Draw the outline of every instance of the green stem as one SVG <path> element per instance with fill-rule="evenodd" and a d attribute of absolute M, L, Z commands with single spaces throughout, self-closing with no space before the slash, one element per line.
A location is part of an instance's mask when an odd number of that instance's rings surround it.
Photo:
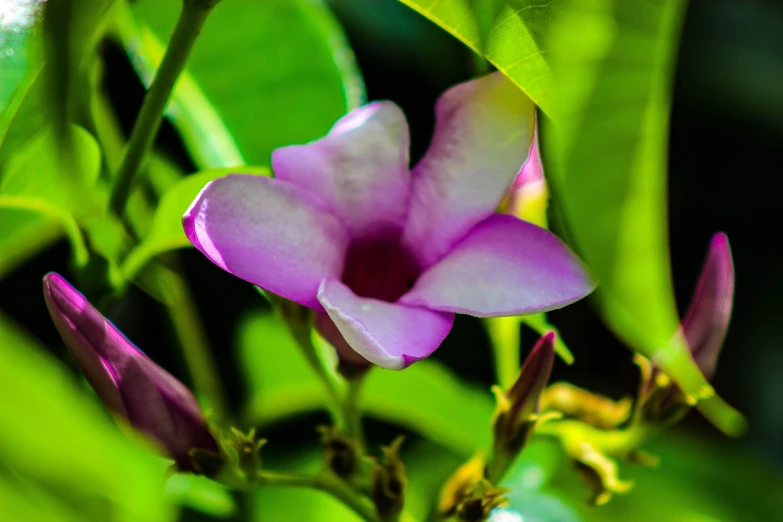
<path fill-rule="evenodd" d="M 364 440 L 361 419 L 361 411 L 359 405 L 359 398 L 366 372 L 362 373 L 347 379 L 347 387 L 344 398 L 342 402 L 342 408 L 344 424 L 344 430 L 346 435 L 359 443 L 360 448 L 364 448 Z"/>
<path fill-rule="evenodd" d="M 495 362 L 496 377 L 501 389 L 507 390 L 514 384 L 520 369 L 520 321 L 518 317 L 497 317 L 485 319 L 485 323 L 491 341 Z"/>
<path fill-rule="evenodd" d="M 207 17 L 216 2 L 202 2 L 185 0 L 174 30 L 161 64 L 145 97 L 138 117 L 132 131 L 128 148 L 118 171 L 111 194 L 110 207 L 119 216 L 123 215 L 133 181 L 141 169 L 154 141 L 162 120 L 164 111 L 177 80 L 184 67 L 188 57 Z"/>
<path fill-rule="evenodd" d="M 374 506 L 370 500 L 357 492 L 344 481 L 332 473 L 328 472 L 322 472 L 316 475 L 299 473 L 282 473 L 266 471 L 260 471 L 257 480 L 257 484 L 262 487 L 287 487 L 316 489 L 327 493 L 339 500 L 367 522 L 376 522 L 380 521 Z"/>

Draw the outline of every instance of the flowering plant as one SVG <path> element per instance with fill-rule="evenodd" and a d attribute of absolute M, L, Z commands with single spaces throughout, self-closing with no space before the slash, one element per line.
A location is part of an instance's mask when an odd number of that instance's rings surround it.
<path fill-rule="evenodd" d="M 334 1 L 144 0 L 10 0 L 0 8 L 0 464 L 0 520 L 191 520 L 540 521 L 735 519 L 733 507 L 709 501 L 718 486 L 699 483 L 683 464 L 705 471 L 715 462 L 740 462 L 755 501 L 742 512 L 752 519 L 774 520 L 781 510 L 769 500 L 782 482 L 750 457 L 716 454 L 709 437 L 742 435 L 748 423 L 712 386 L 734 306 L 735 269 L 728 238 L 724 232 L 695 232 L 688 242 L 709 247 L 686 313 L 677 311 L 675 291 L 688 292 L 688 278 L 673 278 L 667 224 L 667 145 L 672 72 L 683 10 L 679 0 L 659 0 L 638 9 L 625 2 L 408 0 L 367 3 Z M 713 436 L 682 428 L 687 417 L 714 425 Z M 421 52 L 411 35 L 419 35 L 449 52 Z"/>

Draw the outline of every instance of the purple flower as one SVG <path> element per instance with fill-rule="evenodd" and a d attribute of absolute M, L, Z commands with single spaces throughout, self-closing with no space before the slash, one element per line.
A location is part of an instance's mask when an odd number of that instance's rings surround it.
<path fill-rule="evenodd" d="M 127 419 L 130 424 L 159 443 L 176 462 L 179 470 L 195 470 L 190 452 L 195 449 L 217 454 L 220 450 L 204 419 L 194 396 L 185 386 L 143 354 L 109 321 L 60 275 L 51 272 L 44 277 L 44 295 L 48 310 L 60 335 L 90 384 L 98 395 L 115 414 Z"/>
<path fill-rule="evenodd" d="M 435 132 L 428 152 L 411 172 L 408 163 L 409 134 L 403 112 L 392 102 L 377 102 L 358 108 L 339 120 L 325 137 L 311 143 L 277 149 L 271 158 L 276 179 L 236 174 L 213 181 L 204 188 L 182 219 L 189 240 L 218 266 L 255 285 L 316 310 L 316 328 L 351 362 L 399 369 L 431 354 L 449 333 L 456 312 L 481 317 L 537 313 L 565 306 L 589 294 L 595 287 L 581 263 L 560 240 L 546 230 L 495 211 L 527 156 L 533 136 L 534 108 L 529 99 L 499 73 L 450 88 L 437 102 Z"/>

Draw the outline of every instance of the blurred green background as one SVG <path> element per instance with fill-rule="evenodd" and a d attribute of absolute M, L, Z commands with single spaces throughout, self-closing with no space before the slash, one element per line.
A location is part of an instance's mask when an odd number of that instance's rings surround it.
<path fill-rule="evenodd" d="M 589 520 L 669 520 L 663 502 L 689 506 L 692 520 L 768 520 L 783 511 L 783 329 L 781 320 L 783 285 L 779 247 L 780 203 L 778 179 L 783 138 L 783 3 L 778 0 L 692 0 L 688 7 L 676 70 L 669 157 L 669 230 L 675 290 L 680 311 L 688 305 L 711 235 L 719 229 L 729 234 L 737 273 L 734 317 L 713 384 L 721 395 L 749 418 L 750 430 L 744 439 L 728 441 L 696 413 L 651 449 L 664 457 L 659 470 L 623 470 L 637 479 L 637 487 L 629 496 L 582 515 Z M 462 43 L 396 0 L 329 0 L 329 4 L 344 29 L 364 79 L 368 99 L 391 99 L 403 108 L 410 124 L 413 162 L 425 151 L 434 124 L 432 106 L 441 91 L 474 75 L 475 59 Z M 196 251 L 186 250 L 180 256 L 230 400 L 239 412 L 248 394 L 241 352 L 234 349 L 242 325 L 266 306 L 254 288 L 217 269 Z M 553 380 L 567 380 L 617 398 L 632 392 L 639 378 L 630 353 L 596 318 L 589 299 L 550 315 L 577 359 L 572 367 L 558 361 Z M 63 239 L 1 277 L 0 308 L 76 373 L 47 315 L 41 292 L 41 278 L 48 270 L 69 274 L 69 247 Z M 108 312 L 113 321 L 151 357 L 186 382 L 188 378 L 162 304 L 133 287 Z M 493 381 L 493 368 L 486 335 L 479 321 L 459 315 L 453 331 L 435 357 L 468 382 L 485 390 Z M 115 42 L 99 46 L 105 69 L 103 86 L 127 136 L 143 98 L 143 86 L 124 50 Z M 242 71 L 260 64 L 235 51 L 228 40 L 211 57 L 238 71 L 235 77 L 203 77 L 217 89 L 237 88 L 251 105 L 238 105 L 227 119 L 251 115 L 254 96 L 280 96 L 279 111 L 296 110 L 296 92 L 288 92 L 285 80 L 270 85 L 242 84 Z M 269 429 L 271 464 L 282 462 L 317 440 L 311 426 L 327 421 L 323 414 L 301 416 Z M 248 163 L 263 164 L 272 146 L 262 138 L 271 134 L 284 142 L 288 128 L 277 129 L 277 116 L 269 114 L 241 124 L 250 130 L 236 140 Z M 225 513 L 243 520 L 258 501 L 266 521 L 306 508 L 301 498 L 267 491 Z M 165 122 L 155 148 L 183 172 L 194 172 L 200 167 L 171 123 Z M 413 436 L 412 455 L 418 453 L 437 479 L 459 461 L 442 450 L 418 444 Z M 369 420 L 369 438 L 376 443 L 387 443 L 388 426 Z M 177 10 L 176 1 L 140 0 L 139 10 Z M 236 28 L 238 40 L 244 32 L 264 31 L 267 25 L 250 18 Z M 315 519 L 332 505 L 314 503 L 305 519 Z M 574 507 L 585 493 L 573 484 L 560 484 L 560 490 L 574 490 Z M 12 47 L 14 34 L 3 34 L 0 49 Z M 523 331 L 525 350 L 536 340 L 534 333 Z M 187 520 L 207 519 L 195 510 L 189 510 Z M 286 74 L 284 55 L 278 62 L 281 76 Z M 0 57 L 0 81 L 8 73 Z M 519 499 L 533 505 L 541 499 Z"/>

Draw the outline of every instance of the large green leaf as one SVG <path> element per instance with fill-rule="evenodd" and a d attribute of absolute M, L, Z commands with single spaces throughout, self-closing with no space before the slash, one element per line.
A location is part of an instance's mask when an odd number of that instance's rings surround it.
<path fill-rule="evenodd" d="M 145 264 L 158 255 L 168 251 L 191 246 L 184 232 L 182 225 L 182 217 L 201 190 L 208 182 L 233 172 L 270 176 L 270 170 L 264 167 L 241 166 L 232 168 L 219 168 L 206 170 L 183 178 L 168 189 L 162 197 L 156 209 L 149 230 L 140 244 L 130 252 L 122 266 L 122 271 L 125 277 L 130 278 L 140 270 Z"/>
<path fill-rule="evenodd" d="M 190 152 L 200 167 L 224 167 L 242 163 L 269 164 L 271 150 L 284 145 L 306 142 L 322 136 L 338 118 L 363 100 L 363 84 L 343 35 L 328 10 L 320 0 L 267 0 L 263 2 L 221 2 L 210 16 L 188 62 L 187 72 L 174 93 L 168 113 Z M 133 10 L 142 28 L 134 35 L 132 29 L 122 31 L 126 46 L 142 79 L 148 84 L 161 55 L 161 48 L 155 39 L 165 40 L 171 31 L 179 9 L 179 3 L 144 0 L 134 3 Z M 211 126 L 209 121 L 222 123 Z"/>
<path fill-rule="evenodd" d="M 502 8 L 488 10 L 492 15 L 491 27 L 485 30 L 486 16 L 484 10 L 475 10 L 472 0 L 400 0 L 450 33 L 474 51 L 482 55 L 513 81 L 543 110 L 551 116 L 555 116 L 555 107 L 550 99 L 553 77 L 548 57 L 552 50 L 545 44 L 545 39 L 561 0 L 506 0 Z M 482 42 L 484 33 L 486 39 Z"/>
<path fill-rule="evenodd" d="M 421 361 L 402 372 L 396 372 L 375 368 L 367 376 L 360 400 L 361 407 L 368 415 L 409 429 L 461 455 L 471 455 L 478 447 L 486 447 L 489 442 L 491 416 L 494 407 L 490 396 L 460 381 L 450 372 L 434 361 Z M 273 315 L 256 312 L 244 319 L 240 326 L 238 343 L 250 389 L 250 400 L 247 412 L 248 420 L 253 424 L 269 424 L 303 412 L 323 409 L 325 405 L 325 392 L 282 323 Z"/>
<path fill-rule="evenodd" d="M 667 190 L 666 186 L 668 126 L 674 58 L 685 5 L 685 0 L 667 0 L 644 2 L 570 0 L 552 33 L 557 82 L 554 99 L 560 119 L 545 132 L 554 168 L 549 170 L 559 206 L 574 245 L 601 281 L 597 295 L 601 313 L 614 332 L 636 350 L 653 359 L 693 398 L 711 398 L 700 403 L 701 409 L 723 430 L 734 433 L 742 428 L 742 418 L 719 400 L 698 370 L 682 340 L 674 336 L 679 326 L 670 273 L 667 231 Z"/>
<path fill-rule="evenodd" d="M 23 332 L 7 319 L 0 316 L 0 452 L 0 520 L 78 520 L 97 521 L 116 520 L 146 522 L 173 520 L 173 514 L 164 500 L 162 484 L 164 474 L 169 462 L 155 455 L 146 444 L 140 445 L 122 434 L 104 413 L 99 412 L 89 395 L 83 393 L 72 379 Z"/>

